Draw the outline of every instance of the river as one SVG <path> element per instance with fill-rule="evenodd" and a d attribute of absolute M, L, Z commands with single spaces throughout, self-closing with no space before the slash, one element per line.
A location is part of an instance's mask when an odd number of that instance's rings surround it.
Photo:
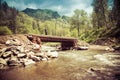
<path fill-rule="evenodd" d="M 71 51 L 60 51 L 59 53 L 59 57 L 48 61 L 44 61 L 38 62 L 35 64 L 30 65 L 25 67 L 14 68 L 5 70 L 0 70 L 0 80 L 120 80 L 120 55 L 119 53 L 103 51 L 93 50 L 92 50 L 74 51 L 69 50 Z"/>

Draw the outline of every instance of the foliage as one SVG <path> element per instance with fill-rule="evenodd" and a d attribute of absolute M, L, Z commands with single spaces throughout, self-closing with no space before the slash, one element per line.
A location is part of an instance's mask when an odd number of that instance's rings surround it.
<path fill-rule="evenodd" d="M 71 26 L 71 30 L 75 28 L 77 31 L 78 37 L 80 37 L 80 36 L 83 32 L 87 31 L 87 30 L 90 26 L 90 24 L 88 23 L 90 23 L 88 19 L 90 18 L 88 17 L 86 12 L 84 10 L 80 10 L 76 9 L 74 12 L 74 14 L 71 18 L 70 20 Z"/>
<path fill-rule="evenodd" d="M 44 22 L 41 23 L 41 30 L 42 34 L 47 35 L 61 36 L 70 36 L 69 28 L 69 24 L 67 24 L 67 23 L 63 21 L 64 20 L 60 18 L 58 19 L 48 20 Z"/>
<path fill-rule="evenodd" d="M 12 34 L 11 30 L 7 28 L 9 27 L 5 26 L 0 26 L 0 35 L 8 35 Z"/>
<path fill-rule="evenodd" d="M 11 29 L 13 33 L 16 33 L 16 27 L 15 24 L 16 26 L 15 20 L 18 13 L 18 11 L 14 8 L 9 7 L 7 3 L 5 1 L 1 0 L 0 1 L 0 26 L 7 26 Z M 8 13 L 9 13 L 9 14 L 8 15 Z"/>
<path fill-rule="evenodd" d="M 19 13 L 16 18 L 17 29 L 17 33 L 26 33 L 24 34 L 30 33 L 39 34 L 39 29 L 37 28 L 39 28 L 38 24 L 39 26 L 39 21 L 38 21 L 35 19 L 31 17 L 30 17 L 22 12 L 19 12 Z"/>
<path fill-rule="evenodd" d="M 5 1 L 4 0 L 0 0 L 0 34 L 32 34 L 49 35 L 58 36 L 71 37 L 75 37 L 79 39 L 81 39 L 88 42 L 93 42 L 98 39 L 104 37 L 112 37 L 119 38 L 120 34 L 120 14 L 119 0 L 114 0 L 114 3 L 112 7 L 114 8 L 110 9 L 108 5 L 108 0 L 93 0 L 93 7 L 94 7 L 92 15 L 88 15 L 84 10 L 80 10 L 76 9 L 74 12 L 74 14 L 72 17 L 62 16 L 61 16 L 55 11 L 50 10 L 46 9 L 32 9 L 28 8 L 26 9 L 22 12 L 18 11 L 14 8 L 9 7 Z"/>
<path fill-rule="evenodd" d="M 113 20 L 114 20 L 116 24 L 114 25 L 117 26 L 113 29 L 116 30 L 118 31 L 115 31 L 113 36 L 116 36 L 114 37 L 119 38 L 120 36 L 120 0 L 114 0 L 114 3 L 112 11 L 113 13 Z M 113 30 L 112 29 L 112 31 L 113 31 Z M 119 41 L 120 41 L 120 40 L 119 39 Z"/>
<path fill-rule="evenodd" d="M 93 5 L 94 9 L 93 14 L 93 22 L 94 20 L 93 24 L 94 22 L 94 27 L 100 28 L 104 26 L 104 27 L 108 27 L 107 22 L 108 24 L 108 8 L 107 1 L 109 0 L 93 0 Z"/>

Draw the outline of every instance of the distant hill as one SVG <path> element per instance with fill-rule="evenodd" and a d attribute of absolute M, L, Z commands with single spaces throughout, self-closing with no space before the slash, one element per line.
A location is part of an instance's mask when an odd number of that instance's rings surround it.
<path fill-rule="evenodd" d="M 34 17 L 43 21 L 45 20 L 56 19 L 60 17 L 60 14 L 59 16 L 58 12 L 47 9 L 34 9 L 26 8 L 26 9 L 21 12 L 23 12 L 32 17 Z"/>

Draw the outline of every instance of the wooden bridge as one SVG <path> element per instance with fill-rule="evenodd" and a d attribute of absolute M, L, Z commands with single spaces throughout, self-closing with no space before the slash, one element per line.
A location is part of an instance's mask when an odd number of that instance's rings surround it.
<path fill-rule="evenodd" d="M 73 48 L 75 48 L 77 45 L 78 40 L 75 38 L 71 38 L 61 37 L 55 36 L 51 36 L 43 35 L 45 36 L 39 35 L 27 35 L 28 39 L 32 40 L 34 38 L 38 38 L 42 41 L 40 42 L 60 42 L 61 44 L 61 49 L 63 50 L 67 50 Z"/>

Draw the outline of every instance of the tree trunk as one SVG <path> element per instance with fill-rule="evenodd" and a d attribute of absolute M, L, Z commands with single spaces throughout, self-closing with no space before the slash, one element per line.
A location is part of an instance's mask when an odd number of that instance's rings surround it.
<path fill-rule="evenodd" d="M 116 27 L 117 31 L 115 35 L 115 37 L 120 37 L 120 0 L 114 0 L 114 9 L 113 7 L 114 14 L 114 18 L 116 22 Z"/>

